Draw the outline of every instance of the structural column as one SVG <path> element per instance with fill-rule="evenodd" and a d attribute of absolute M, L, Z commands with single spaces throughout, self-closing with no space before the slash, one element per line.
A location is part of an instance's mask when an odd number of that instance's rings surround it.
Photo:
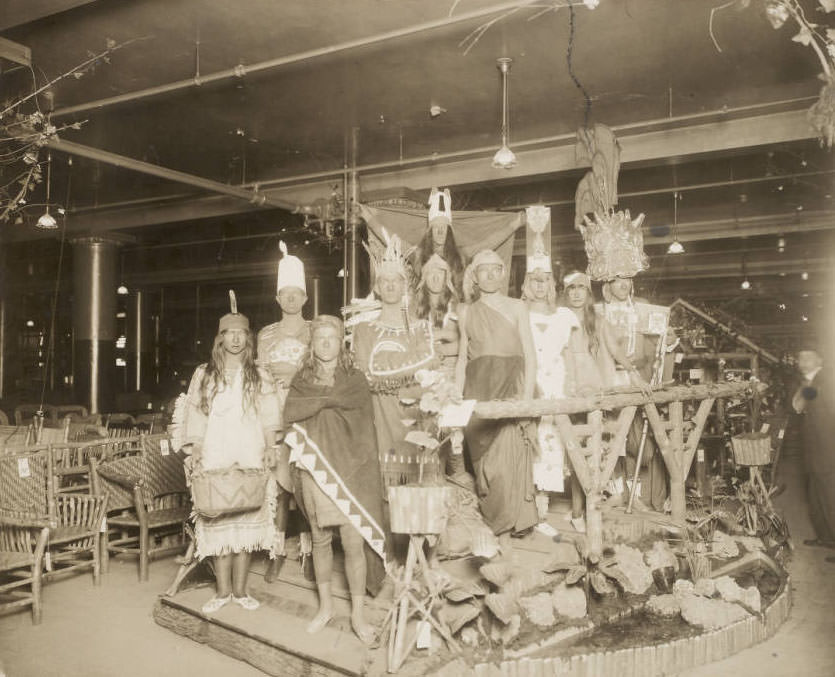
<path fill-rule="evenodd" d="M 138 392 L 151 385 L 154 368 L 152 361 L 152 349 L 151 318 L 149 312 L 149 300 L 147 292 L 139 290 L 131 292 L 129 308 L 127 314 L 128 376 L 128 387 Z"/>
<path fill-rule="evenodd" d="M 92 413 L 99 413 L 112 410 L 115 388 L 115 355 L 118 272 L 118 241 L 99 237 L 86 237 L 73 240 L 73 319 L 75 356 L 73 380 L 76 399 Z"/>

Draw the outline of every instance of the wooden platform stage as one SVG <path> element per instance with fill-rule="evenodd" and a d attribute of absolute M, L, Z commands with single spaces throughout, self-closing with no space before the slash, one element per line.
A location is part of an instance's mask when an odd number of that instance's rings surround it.
<path fill-rule="evenodd" d="M 250 593 L 261 602 L 261 608 L 251 612 L 230 604 L 207 618 L 200 607 L 213 595 L 214 585 L 205 567 L 200 567 L 196 576 L 175 597 L 160 597 L 153 612 L 157 623 L 173 631 L 251 664 L 267 674 L 285 677 L 306 675 L 382 675 L 386 673 L 385 650 L 365 647 L 353 634 L 350 623 L 350 604 L 339 551 L 335 547 L 334 582 L 336 616 L 326 628 L 313 636 L 304 629 L 317 610 L 316 585 L 304 579 L 297 560 L 288 557 L 276 582 L 267 585 L 263 577 L 267 559 L 254 557 L 249 582 Z M 668 519 L 656 513 L 635 512 L 627 516 L 621 507 L 604 512 L 604 541 L 634 540 L 648 533 L 665 531 L 670 525 Z M 514 561 L 521 567 L 541 568 L 550 561 L 553 538 L 535 531 L 524 538 L 514 539 Z M 441 640 L 433 635 L 433 650 L 414 651 L 400 670 L 399 675 L 425 675 L 440 669 L 451 658 Z M 555 500 L 547 522 L 557 531 L 559 540 L 573 540 L 580 537 L 566 518 L 568 501 Z M 442 567 L 453 577 L 466 580 L 480 578 L 476 568 L 483 560 L 464 558 L 441 562 Z M 369 622 L 380 625 L 391 602 L 394 587 L 387 585 L 378 597 L 367 601 Z"/>

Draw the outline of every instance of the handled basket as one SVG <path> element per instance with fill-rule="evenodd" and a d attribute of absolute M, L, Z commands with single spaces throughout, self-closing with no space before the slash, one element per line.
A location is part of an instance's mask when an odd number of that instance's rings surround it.
<path fill-rule="evenodd" d="M 261 508 L 265 501 L 269 472 L 262 468 L 242 468 L 234 465 L 228 468 L 211 470 L 196 469 L 191 477 L 191 488 L 194 510 L 199 516 L 210 519 L 222 516 L 257 510 Z"/>
<path fill-rule="evenodd" d="M 735 463 L 744 466 L 756 466 L 771 464 L 771 439 L 769 433 L 761 433 L 757 432 L 734 436 L 731 440 Z"/>

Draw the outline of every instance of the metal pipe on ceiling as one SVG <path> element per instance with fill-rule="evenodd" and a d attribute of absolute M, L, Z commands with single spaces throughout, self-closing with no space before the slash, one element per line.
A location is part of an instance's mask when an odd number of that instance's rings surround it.
<path fill-rule="evenodd" d="M 284 209 L 292 212 L 298 210 L 298 205 L 282 200 L 267 196 L 257 188 L 249 189 L 222 183 L 145 162 L 99 149 L 54 137 L 46 144 L 52 149 L 101 162 L 130 170 L 189 185 L 213 192 L 228 195 L 245 200 L 257 206 L 269 206 Z"/>
<path fill-rule="evenodd" d="M 453 16 L 448 16 L 438 19 L 357 39 L 313 49 L 248 65 L 239 64 L 232 68 L 225 69 L 208 75 L 202 75 L 103 99 L 58 109 L 52 112 L 53 118 L 164 94 L 202 85 L 235 78 L 239 79 L 243 76 L 297 63 L 373 45 L 462 22 L 516 9 L 538 2 L 540 0 L 516 0 Z"/>
<path fill-rule="evenodd" d="M 734 179 L 674 186 L 668 186 L 657 188 L 625 192 L 620 192 L 617 198 L 648 196 L 678 192 L 691 191 L 740 185 L 745 185 L 766 182 L 774 182 L 789 181 L 793 179 L 835 174 L 835 169 L 830 170 L 823 170 L 803 172 L 798 172 L 768 176 Z M 566 206 L 575 204 L 575 198 L 560 200 L 540 202 L 535 204 L 546 206 Z M 497 211 L 517 211 L 525 208 L 526 204 L 498 207 Z"/>
<path fill-rule="evenodd" d="M 728 109 L 710 111 L 659 119 L 648 120 L 614 127 L 614 132 L 630 131 L 638 133 L 643 129 L 658 125 L 662 122 L 671 123 L 691 122 L 720 115 L 731 115 L 761 109 L 767 107 L 779 107 L 801 103 L 807 103 L 815 97 L 801 97 L 767 104 L 755 104 Z M 428 156 L 423 156 L 405 160 L 387 161 L 356 166 L 356 171 L 361 174 L 389 169 L 401 169 L 411 166 L 425 164 L 437 164 L 442 161 L 484 155 L 492 155 L 496 147 L 491 146 Z M 344 178 L 344 168 L 303 174 L 279 179 L 268 179 L 263 181 L 241 184 L 239 188 L 255 187 L 268 191 L 279 186 L 292 185 L 319 179 Z M 542 137 L 525 141 L 517 141 L 513 144 L 518 149 L 530 146 L 573 143 L 576 138 L 574 132 L 559 135 Z M 154 197 L 146 200 L 126 201 L 99 205 L 92 209 L 96 211 L 118 208 L 146 202 L 158 202 Z M 165 196 L 163 200 L 175 200 L 188 196 Z M 92 210 L 89 208 L 73 209 L 73 213 Z M 269 204 L 275 204 L 280 200 L 276 198 L 268 198 Z M 677 190 L 688 190 L 696 186 L 682 186 Z M 635 196 L 639 193 L 622 194 L 622 197 Z M 498 208 L 500 209 L 515 209 L 520 207 Z M 667 191 L 676 190 L 670 186 Z M 741 178 L 740 183 L 747 182 Z M 657 192 L 663 192 L 660 188 Z"/>

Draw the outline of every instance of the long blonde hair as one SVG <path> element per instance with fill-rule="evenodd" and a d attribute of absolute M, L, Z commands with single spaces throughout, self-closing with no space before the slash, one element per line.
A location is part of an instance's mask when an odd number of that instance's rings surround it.
<path fill-rule="evenodd" d="M 550 275 L 551 279 L 545 299 L 550 312 L 556 307 L 557 301 L 557 297 L 556 286 L 553 274 L 548 271 L 541 271 Z M 528 302 L 533 301 L 533 295 L 530 289 L 530 277 L 540 271 L 530 271 L 526 273 L 521 290 L 521 300 Z"/>
<path fill-rule="evenodd" d="M 222 385 L 229 385 L 225 375 L 225 368 L 226 356 L 223 346 L 224 331 L 220 331 L 215 337 L 210 359 L 204 372 L 200 387 L 201 397 L 200 407 L 204 414 L 208 415 L 214 398 Z M 241 365 L 243 381 L 243 404 L 244 410 L 257 410 L 257 396 L 261 387 L 261 378 L 254 359 L 255 351 L 254 338 L 250 330 L 246 329 L 246 344 L 241 356 Z"/>

